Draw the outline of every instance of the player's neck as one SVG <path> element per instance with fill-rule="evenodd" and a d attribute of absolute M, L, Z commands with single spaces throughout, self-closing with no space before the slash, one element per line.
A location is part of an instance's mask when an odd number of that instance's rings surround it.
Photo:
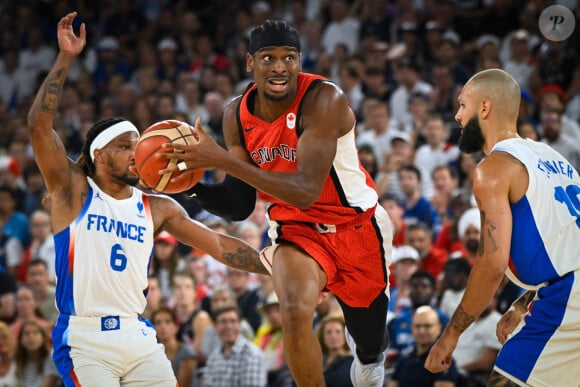
<path fill-rule="evenodd" d="M 256 96 L 254 114 L 262 120 L 270 123 L 274 121 L 279 117 L 290 107 L 292 103 L 294 98 L 289 95 L 283 100 L 276 101 L 271 99 L 267 97 L 263 94 L 258 93 Z"/>
<path fill-rule="evenodd" d="M 505 130 L 507 131 L 502 131 L 495 134 L 494 138 L 486 138 L 483 148 L 483 152 L 485 155 L 489 155 L 496 144 L 502 141 L 513 138 L 519 138 L 517 132 L 509 130 Z"/>
<path fill-rule="evenodd" d="M 97 185 L 100 189 L 108 195 L 116 199 L 120 200 L 129 198 L 132 194 L 131 186 L 125 183 L 121 183 L 113 181 L 112 177 L 107 177 L 99 175 L 93 176 L 93 180 Z"/>

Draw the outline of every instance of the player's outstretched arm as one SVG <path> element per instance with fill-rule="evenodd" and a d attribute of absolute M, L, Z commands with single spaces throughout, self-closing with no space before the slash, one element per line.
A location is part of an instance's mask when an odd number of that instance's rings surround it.
<path fill-rule="evenodd" d="M 75 35 L 71 24 L 76 16 L 76 12 L 72 12 L 63 17 L 58 23 L 57 32 L 58 42 L 60 51 L 53 66 L 36 95 L 28 115 L 28 126 L 32 145 L 34 150 L 35 158 L 44 178 L 49 192 L 53 192 L 57 188 L 65 186 L 70 182 L 69 163 L 64 146 L 56 132 L 52 130 L 53 120 L 59 106 L 63 87 L 70 66 L 86 44 L 86 33 L 85 24 L 81 25 L 79 36 Z"/>
<path fill-rule="evenodd" d="M 200 249 L 227 266 L 241 270 L 268 275 L 269 273 L 261 263 L 258 251 L 240 239 L 217 233 L 204 225 L 190 218 L 183 207 L 170 197 L 153 195 L 150 198 L 156 232 L 164 230 L 170 233 L 183 243 Z"/>

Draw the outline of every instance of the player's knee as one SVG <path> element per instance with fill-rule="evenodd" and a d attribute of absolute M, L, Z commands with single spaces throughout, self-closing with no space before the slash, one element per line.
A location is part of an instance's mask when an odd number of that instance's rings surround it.
<path fill-rule="evenodd" d="M 309 307 L 305 304 L 300 302 L 288 302 L 281 306 L 281 314 L 282 320 L 284 324 L 284 330 L 291 330 L 298 329 L 302 327 L 308 326 L 310 330 L 313 322 L 314 309 Z"/>

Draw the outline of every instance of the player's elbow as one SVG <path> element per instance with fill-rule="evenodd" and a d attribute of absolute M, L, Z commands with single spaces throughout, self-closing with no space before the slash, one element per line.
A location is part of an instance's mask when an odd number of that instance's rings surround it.
<path fill-rule="evenodd" d="M 28 130 L 31 135 L 37 132 L 41 131 L 41 126 L 39 122 L 34 117 L 29 114 L 27 118 L 27 124 Z"/>
<path fill-rule="evenodd" d="M 306 210 L 310 207 L 315 203 L 315 200 L 299 200 L 294 204 L 298 209 L 302 210 Z"/>
<path fill-rule="evenodd" d="M 321 189 L 303 187 L 295 197 L 292 204 L 301 210 L 305 210 L 312 206 L 318 199 L 320 195 Z"/>

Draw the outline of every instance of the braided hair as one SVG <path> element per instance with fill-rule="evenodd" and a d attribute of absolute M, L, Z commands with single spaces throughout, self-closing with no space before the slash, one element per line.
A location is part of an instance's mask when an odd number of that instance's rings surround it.
<path fill-rule="evenodd" d="M 95 123 L 89 130 L 87 134 L 86 140 L 82 148 L 81 153 L 75 164 L 82 169 L 85 174 L 90 177 L 95 173 L 95 167 L 90 155 L 90 148 L 92 143 L 99 134 L 110 127 L 118 123 L 126 120 L 125 118 L 119 117 L 109 118 L 101 120 Z"/>

